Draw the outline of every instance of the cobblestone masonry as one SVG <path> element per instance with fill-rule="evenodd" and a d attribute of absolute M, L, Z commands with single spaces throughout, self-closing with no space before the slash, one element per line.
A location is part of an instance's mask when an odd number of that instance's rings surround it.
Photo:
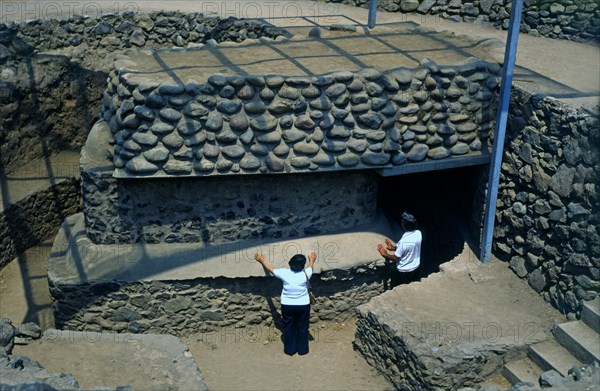
<path fill-rule="evenodd" d="M 274 278 L 216 278 L 203 278 L 180 281 L 148 281 L 130 282 L 110 281 L 75 285 L 50 282 L 56 326 L 60 328 L 82 330 L 145 333 L 171 333 L 179 336 L 193 333 L 232 330 L 250 326 L 254 332 L 267 332 L 268 327 L 274 327 L 274 322 L 279 322 L 279 298 L 282 283 Z M 346 270 L 333 269 L 315 275 L 311 280 L 318 302 L 311 314 L 311 322 L 320 321 L 342 322 L 353 316 L 356 307 L 384 291 L 383 272 L 384 267 L 379 260 Z M 263 335 L 261 341 L 267 336 Z"/>
<path fill-rule="evenodd" d="M 535 36 L 540 36 L 584 42 L 600 42 L 600 8 L 596 0 L 524 0 L 524 5 L 521 26 L 521 31 Z M 462 21 L 486 25 L 492 25 L 497 28 L 508 29 L 512 0 L 380 0 L 378 4 L 380 9 L 391 12 L 414 13 L 425 15 L 431 15 L 458 22 Z M 368 7 L 369 0 L 327 0 L 334 3 L 341 3 L 363 7 Z"/>
<path fill-rule="evenodd" d="M 67 19 L 31 20 L 20 23 L 0 23 L 0 68 L 2 75 L 0 82 L 0 163 L 8 171 L 43 155 L 66 149 L 80 149 L 88 132 L 96 120 L 101 107 L 102 92 L 106 86 L 105 81 L 113 55 L 132 47 L 150 48 L 191 46 L 213 40 L 217 42 L 239 42 L 246 39 L 263 37 L 272 38 L 288 34 L 283 30 L 254 20 L 221 19 L 215 16 L 171 11 L 163 11 L 145 14 L 128 12 L 94 17 L 74 16 Z"/>
<path fill-rule="evenodd" d="M 600 198 L 597 193 L 600 182 L 600 136 L 597 110 L 577 109 L 553 99 L 535 97 L 519 88 L 513 88 L 509 126 L 503 160 L 498 198 L 494 244 L 494 254 L 510 263 L 511 267 L 519 277 L 524 279 L 551 304 L 572 319 L 579 316 L 582 300 L 594 300 L 600 290 Z"/>
<path fill-rule="evenodd" d="M 310 175 L 253 175 L 209 177 L 122 179 L 114 178 L 112 162 L 104 155 L 101 161 L 82 159 L 82 191 L 87 235 L 93 242 L 102 244 L 143 242 L 150 243 L 195 242 L 224 243 L 247 239 L 270 238 L 285 238 L 321 234 L 349 229 L 372 222 L 375 216 L 378 186 L 378 175 L 368 171 L 355 171 L 339 173 L 314 173 Z M 101 152 L 111 149 L 107 141 L 112 136 L 105 122 L 101 121 L 94 127 L 82 152 L 83 156 L 91 155 L 93 150 Z"/>
<path fill-rule="evenodd" d="M 81 206 L 81 197 L 79 180 L 75 178 L 59 179 L 53 186 L 30 195 L 0 211 L 0 269 L 7 264 L 20 253 L 43 240 L 53 236 L 64 219 L 68 216 L 79 211 Z"/>
<path fill-rule="evenodd" d="M 469 154 L 487 148 L 489 132 L 493 127 L 500 66 L 476 59 L 460 66 L 440 66 L 427 59 L 416 69 L 401 68 L 385 73 L 367 67 L 357 72 L 340 72 L 313 77 L 294 77 L 274 75 L 227 76 L 216 74 L 203 83 L 166 81 L 161 83 L 136 76 L 136 65 L 126 56 L 119 58 L 109 76 L 109 84 L 103 99 L 103 117 L 108 122 L 116 142 L 114 150 L 115 177 L 165 176 L 169 177 L 288 172 L 307 172 L 382 167 Z"/>

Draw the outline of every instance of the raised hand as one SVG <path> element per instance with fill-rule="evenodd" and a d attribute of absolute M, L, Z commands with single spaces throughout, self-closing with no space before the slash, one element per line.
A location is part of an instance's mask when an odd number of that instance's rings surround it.
<path fill-rule="evenodd" d="M 395 250 L 395 244 L 390 240 L 387 238 L 385 238 L 385 242 L 388 250 L 393 251 Z"/>

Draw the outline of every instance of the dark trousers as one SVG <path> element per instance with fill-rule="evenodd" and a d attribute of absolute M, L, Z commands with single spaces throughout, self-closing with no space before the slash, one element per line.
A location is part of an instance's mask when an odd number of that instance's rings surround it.
<path fill-rule="evenodd" d="M 307 354 L 309 351 L 309 335 L 308 331 L 310 314 L 310 304 L 304 305 L 283 305 L 282 303 L 281 307 L 284 326 L 283 333 L 284 353 L 291 355 L 297 353 L 301 355 Z"/>
<path fill-rule="evenodd" d="M 399 285 L 408 284 L 412 282 L 419 281 L 419 270 L 417 269 L 413 271 L 409 272 L 399 272 L 394 266 L 391 272 L 391 287 L 393 288 Z"/>

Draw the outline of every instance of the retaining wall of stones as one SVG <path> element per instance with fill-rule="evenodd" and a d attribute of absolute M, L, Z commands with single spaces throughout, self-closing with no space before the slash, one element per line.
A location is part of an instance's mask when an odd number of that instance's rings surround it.
<path fill-rule="evenodd" d="M 206 17 L 201 14 L 162 11 L 147 14 L 129 13 L 105 15 L 100 17 L 75 16 L 62 20 L 35 20 L 19 23 L 0 24 L 0 164 L 8 171 L 41 156 L 47 156 L 56 151 L 81 148 L 89 131 L 100 113 L 102 92 L 106 87 L 106 76 L 114 55 L 118 52 L 134 47 L 150 48 L 199 45 L 210 40 L 217 42 L 231 41 L 236 42 L 249 38 L 267 37 L 272 38 L 287 34 L 283 30 L 255 21 Z"/>
<path fill-rule="evenodd" d="M 593 300 L 600 291 L 600 198 L 598 194 L 600 183 L 600 125 L 597 110 L 578 109 L 553 99 L 536 97 L 519 88 L 513 87 L 509 123 L 500 180 L 496 220 L 494 254 L 507 261 L 518 276 L 528 280 L 530 286 L 542 295 L 544 299 L 572 319 L 579 317 L 582 300 Z"/>
<path fill-rule="evenodd" d="M 71 47 L 80 47 L 84 50 L 92 49 L 111 52 L 120 51 L 133 47 L 185 47 L 191 44 L 204 43 L 213 38 L 216 42 L 240 42 L 249 38 L 267 37 L 272 39 L 285 34 L 283 30 L 257 20 L 245 20 L 233 18 L 222 19 L 217 16 L 205 16 L 200 13 L 185 13 L 177 11 L 161 11 L 148 13 L 125 12 L 121 14 L 108 14 L 97 17 L 75 15 L 67 19 L 37 19 L 19 23 L 13 22 L 8 24 L 0 23 L 0 64 L 8 60 L 21 56 L 26 56 L 34 53 Z"/>
<path fill-rule="evenodd" d="M 55 185 L 30 195 L 0 211 L 0 269 L 7 264 L 20 253 L 42 241 L 55 235 L 63 220 L 81 209 L 81 192 L 79 180 L 75 178 L 57 180 Z"/>
<path fill-rule="evenodd" d="M 87 236 L 94 242 L 103 244 L 145 242 L 150 243 L 198 242 L 211 243 L 225 243 L 240 240 L 266 238 L 286 238 L 329 233 L 354 227 L 372 222 L 375 216 L 378 185 L 378 178 L 375 173 L 358 171 L 338 174 L 239 176 L 208 178 L 165 179 L 126 180 L 113 178 L 111 174 L 96 175 L 91 172 L 82 172 L 84 207 Z"/>
<path fill-rule="evenodd" d="M 64 150 L 78 150 L 84 142 L 91 126 L 98 116 L 101 105 L 101 95 L 106 86 L 106 72 L 89 70 L 72 63 L 66 56 L 48 55 L 41 54 L 5 64 L 0 64 L 1 75 L 0 80 L 0 164 L 6 172 L 10 172 L 31 161 Z"/>
<path fill-rule="evenodd" d="M 524 5 L 521 26 L 521 31 L 535 36 L 540 36 L 584 42 L 600 42 L 600 8 L 596 0 L 524 0 Z M 425 15 L 431 15 L 458 22 L 462 21 L 485 25 L 492 25 L 497 28 L 508 30 L 512 0 L 379 0 L 378 5 L 379 9 L 391 12 L 414 13 Z M 341 3 L 363 7 L 368 7 L 370 0 L 327 0 L 336 3 Z"/>
<path fill-rule="evenodd" d="M 281 292 L 281 282 L 273 277 L 238 278 L 234 279 L 220 277 L 172 281 L 148 281 L 130 282 L 114 281 L 75 285 L 50 283 L 50 287 L 56 324 L 58 328 L 82 330 L 143 333 L 169 333 L 180 336 L 199 332 L 224 331 L 251 327 L 254 333 L 264 331 L 270 327 L 281 326 L 279 297 Z M 311 282 L 319 303 L 312 307 L 311 322 L 321 321 L 344 322 L 353 316 L 356 307 L 384 291 L 386 271 L 382 261 L 368 263 L 348 270 L 333 269 L 312 276 Z M 265 334 L 259 337 L 264 341 Z"/>
<path fill-rule="evenodd" d="M 399 68 L 386 74 L 369 68 L 354 72 L 340 72 L 313 77 L 213 75 L 204 83 L 166 81 L 162 83 L 135 74 L 136 65 L 128 56 L 115 61 L 115 69 L 109 74 L 110 82 L 103 99 L 103 116 L 110 126 L 116 142 L 114 150 L 115 177 L 169 177 L 288 172 L 307 172 L 382 167 L 433 159 L 442 159 L 487 149 L 489 132 L 493 128 L 500 66 L 475 59 L 461 66 L 440 66 L 429 60 L 416 69 Z"/>

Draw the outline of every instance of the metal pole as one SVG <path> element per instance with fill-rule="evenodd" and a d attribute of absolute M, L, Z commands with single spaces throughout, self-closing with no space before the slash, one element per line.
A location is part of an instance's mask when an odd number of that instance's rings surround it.
<path fill-rule="evenodd" d="M 370 0 L 369 8 L 368 21 L 368 27 L 371 29 L 375 27 L 376 23 L 376 18 L 378 2 L 377 0 Z"/>
<path fill-rule="evenodd" d="M 496 116 L 496 126 L 493 144 L 492 160 L 490 168 L 482 238 L 480 260 L 485 263 L 490 262 L 494 227 L 499 179 L 501 167 L 504 143 L 510 98 L 510 94 L 517 51 L 519 30 L 523 5 L 523 0 L 512 0 L 510 22 L 505 51 L 498 110 Z"/>

